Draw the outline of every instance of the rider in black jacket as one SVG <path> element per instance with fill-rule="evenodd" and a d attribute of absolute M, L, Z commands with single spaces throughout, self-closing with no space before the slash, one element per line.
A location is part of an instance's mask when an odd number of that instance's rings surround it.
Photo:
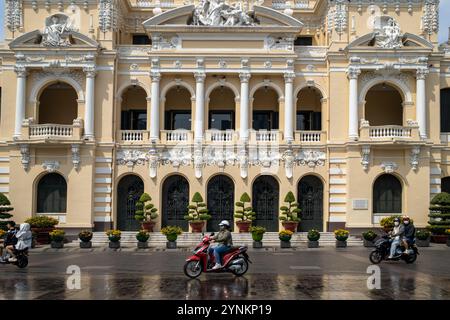
<path fill-rule="evenodd" d="M 405 253 L 408 254 L 409 247 L 414 243 L 415 235 L 415 233 L 416 231 L 414 226 L 411 222 L 409 217 L 404 217 L 403 219 L 403 223 L 405 228 L 405 232 L 404 234 L 403 241 L 405 248 L 406 248 Z"/>

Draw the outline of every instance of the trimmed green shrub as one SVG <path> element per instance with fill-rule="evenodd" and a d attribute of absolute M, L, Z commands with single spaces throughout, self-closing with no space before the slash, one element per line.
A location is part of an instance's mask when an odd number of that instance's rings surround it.
<path fill-rule="evenodd" d="M 31 228 L 52 228 L 59 224 L 59 220 L 50 217 L 44 216 L 36 216 L 26 220 L 25 222 L 30 224 Z"/>
<path fill-rule="evenodd" d="M 2 193 L 0 193 L 0 230 L 4 230 L 5 231 L 7 230 L 6 226 L 8 221 L 13 215 L 8 212 L 14 211 L 12 206 L 11 208 L 11 204 L 8 198 Z"/>
<path fill-rule="evenodd" d="M 145 193 L 144 192 L 136 203 L 135 208 L 136 206 L 135 218 L 137 221 L 142 222 L 149 222 L 158 218 L 158 212 L 157 214 L 158 209 L 151 203 L 152 199 L 149 194 Z"/>
<path fill-rule="evenodd" d="M 369 231 L 363 232 L 362 235 L 365 240 L 369 241 L 373 241 L 377 238 L 377 234 L 374 231 L 370 230 Z"/>
<path fill-rule="evenodd" d="M 450 194 L 443 192 L 444 193 L 437 194 L 431 201 L 430 205 L 429 224 L 426 228 L 434 235 L 444 235 L 446 230 L 450 228 Z"/>
<path fill-rule="evenodd" d="M 245 193 L 240 197 L 240 201 L 235 203 L 237 209 L 234 216 L 235 218 L 240 220 L 241 221 L 251 221 L 255 220 L 256 216 L 256 214 L 254 211 L 252 206 L 248 205 L 247 204 L 247 203 L 251 203 L 251 199 L 249 195 Z"/>
<path fill-rule="evenodd" d="M 320 235 L 321 236 L 319 231 L 315 229 L 313 229 L 308 231 L 308 235 L 307 236 L 309 241 L 318 241 L 320 239 Z"/>
<path fill-rule="evenodd" d="M 288 205 L 280 207 L 281 212 L 281 216 L 279 218 L 281 221 L 286 222 L 300 222 L 300 218 L 298 216 L 301 211 L 298 207 L 299 205 L 296 201 L 294 194 L 292 192 L 288 192 L 288 193 L 285 197 L 284 202 Z"/>
<path fill-rule="evenodd" d="M 191 200 L 194 204 L 188 206 L 188 213 L 184 218 L 190 222 L 200 222 L 209 220 L 211 217 L 208 213 L 207 205 L 204 202 L 203 197 L 199 194 L 201 193 L 196 192 Z"/>

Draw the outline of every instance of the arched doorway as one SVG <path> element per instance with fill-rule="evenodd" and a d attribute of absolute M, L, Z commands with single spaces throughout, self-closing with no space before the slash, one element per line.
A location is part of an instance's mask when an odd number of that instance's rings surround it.
<path fill-rule="evenodd" d="M 441 179 L 441 192 L 443 192 L 450 193 L 450 177 L 446 177 Z"/>
<path fill-rule="evenodd" d="M 67 183 L 64 177 L 57 173 L 49 173 L 42 177 L 39 181 L 37 187 L 37 213 L 42 214 L 67 213 Z"/>
<path fill-rule="evenodd" d="M 256 91 L 253 97 L 253 123 L 252 128 L 255 130 L 267 130 L 267 131 L 279 129 L 279 97 L 276 91 L 272 87 L 266 86 L 261 88 Z"/>
<path fill-rule="evenodd" d="M 136 231 L 140 229 L 140 224 L 135 218 L 136 207 L 136 203 L 144 191 L 144 184 L 141 178 L 135 175 L 127 175 L 120 180 L 118 185 L 117 192 L 117 228 L 122 231 Z"/>
<path fill-rule="evenodd" d="M 390 174 L 384 174 L 379 177 L 376 180 L 373 187 L 373 214 L 402 214 L 402 186 L 399 180 L 394 176 Z"/>
<path fill-rule="evenodd" d="M 187 208 L 189 204 L 189 183 L 183 176 L 175 175 L 166 179 L 163 184 L 162 192 L 162 226 L 180 226 L 184 231 L 188 231 L 188 222 L 183 218 L 187 213 Z"/>
<path fill-rule="evenodd" d="M 322 131 L 322 96 L 321 92 L 317 89 L 313 87 L 306 87 L 299 91 L 297 98 L 296 131 Z"/>
<path fill-rule="evenodd" d="M 278 215 L 279 209 L 279 185 L 276 179 L 270 176 L 260 176 L 255 181 L 253 185 L 252 196 L 252 204 L 253 208 L 256 213 L 256 218 L 253 222 L 254 225 L 265 227 L 268 232 L 274 232 L 278 231 L 279 227 Z"/>
<path fill-rule="evenodd" d="M 208 222 L 206 230 L 215 232 L 219 230 L 218 224 L 223 220 L 228 220 L 233 228 L 234 202 L 234 183 L 230 178 L 224 175 L 217 175 L 210 180 L 207 187 L 207 204 L 209 212 L 212 217 Z"/>
<path fill-rule="evenodd" d="M 131 86 L 126 89 L 122 96 L 121 111 L 121 130 L 147 130 L 147 93 L 142 87 L 138 86 Z"/>
<path fill-rule="evenodd" d="M 177 86 L 170 89 L 165 96 L 165 112 L 164 116 L 165 120 L 164 126 L 165 130 L 192 130 L 192 106 L 191 95 L 189 90 L 182 86 Z"/>
<path fill-rule="evenodd" d="M 302 178 L 298 184 L 298 194 L 299 208 L 302 210 L 300 214 L 301 220 L 299 227 L 299 231 L 306 232 L 312 229 L 315 229 L 321 232 L 323 231 L 323 182 L 316 176 L 309 175 Z"/>
<path fill-rule="evenodd" d="M 369 121 L 370 126 L 379 126 L 392 125 L 403 126 L 403 100 L 398 90 L 392 86 L 384 83 L 373 86 L 368 92 L 366 96 L 365 112 L 364 119 Z"/>
<path fill-rule="evenodd" d="M 235 130 L 235 97 L 234 93 L 231 89 L 227 87 L 222 86 L 214 89 L 211 93 L 209 97 L 209 115 L 208 128 L 211 130 L 218 130 L 222 131 L 231 130 Z"/>
<path fill-rule="evenodd" d="M 42 92 L 39 98 L 38 117 L 38 124 L 49 124 L 72 125 L 74 120 L 78 118 L 78 101 L 77 103 L 78 95 L 74 88 L 68 84 L 63 82 L 57 82 L 46 87 Z"/>

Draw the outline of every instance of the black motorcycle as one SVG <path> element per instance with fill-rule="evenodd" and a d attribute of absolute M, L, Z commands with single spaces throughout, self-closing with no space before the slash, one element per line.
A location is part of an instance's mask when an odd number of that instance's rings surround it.
<path fill-rule="evenodd" d="M 388 259 L 390 252 L 392 241 L 389 236 L 384 236 L 375 242 L 375 249 L 371 252 L 369 257 L 370 261 L 374 264 L 378 264 L 385 260 L 393 261 L 397 261 L 404 260 L 407 264 L 411 264 L 415 262 L 419 253 L 417 247 L 414 243 L 410 245 L 410 249 L 408 254 L 405 253 L 405 247 L 402 242 L 397 248 L 396 253 L 393 259 Z"/>
<path fill-rule="evenodd" d="M 14 253 L 17 260 L 18 261 L 13 262 L 9 262 L 8 259 L 6 259 L 2 261 L 0 261 L 0 264 L 9 264 L 16 265 L 17 267 L 22 269 L 23 268 L 27 267 L 28 263 L 28 249 L 24 249 L 26 250 L 15 250 L 15 252 Z"/>

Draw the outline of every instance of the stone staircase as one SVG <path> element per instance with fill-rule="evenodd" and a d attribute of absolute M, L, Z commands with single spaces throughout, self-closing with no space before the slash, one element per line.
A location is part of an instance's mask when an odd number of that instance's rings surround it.
<path fill-rule="evenodd" d="M 177 238 L 177 246 L 181 248 L 192 248 L 201 242 L 202 234 L 184 233 Z M 233 233 L 233 242 L 235 246 L 245 245 L 251 247 L 253 242 L 251 234 L 245 233 Z M 165 236 L 158 232 L 151 233 L 149 241 L 148 240 L 149 247 L 164 248 L 167 241 Z M 263 242 L 263 246 L 268 247 L 280 247 L 280 242 L 277 232 L 269 232 L 264 235 Z M 131 246 L 136 246 L 136 232 L 122 232 L 121 245 L 126 247 Z M 291 241 L 291 245 L 294 247 L 306 247 L 308 239 L 307 238 L 307 233 L 295 233 Z M 335 246 L 335 238 L 333 233 L 329 232 L 325 232 L 320 235 L 319 246 Z M 95 232 L 92 241 L 94 245 L 108 245 L 108 238 L 104 232 Z M 347 242 L 348 246 L 363 246 L 363 241 L 355 236 L 350 236 Z M 79 242 L 77 240 L 73 242 Z"/>

